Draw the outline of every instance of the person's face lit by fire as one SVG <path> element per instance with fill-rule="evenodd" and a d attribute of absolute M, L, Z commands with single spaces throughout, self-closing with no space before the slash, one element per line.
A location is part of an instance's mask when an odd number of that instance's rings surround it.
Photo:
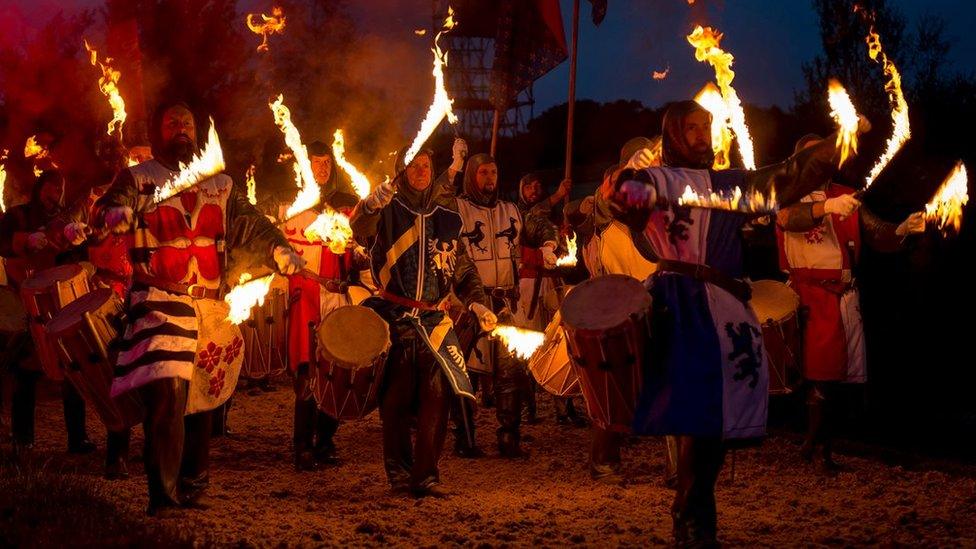
<path fill-rule="evenodd" d="M 432 171 L 431 160 L 429 156 L 425 154 L 418 154 L 406 169 L 406 174 L 408 183 L 414 190 L 423 191 L 429 187 L 432 181 Z"/>
<path fill-rule="evenodd" d="M 495 163 L 486 163 L 479 166 L 475 174 L 475 182 L 479 191 L 486 194 L 493 193 L 497 188 L 497 177 L 498 179 L 497 166 Z"/>
<path fill-rule="evenodd" d="M 524 201 L 528 204 L 534 204 L 541 200 L 542 196 L 542 187 L 541 182 L 537 179 L 523 185 L 522 192 Z M 496 178 L 497 180 L 497 173 Z"/>
<path fill-rule="evenodd" d="M 44 182 L 39 194 L 39 198 L 45 210 L 53 210 L 58 208 L 63 204 L 64 190 L 64 180 L 59 176 L 54 176 L 49 178 Z"/>
<path fill-rule="evenodd" d="M 179 105 L 167 109 L 161 120 L 160 136 L 163 144 L 163 148 L 170 159 L 186 163 L 190 161 L 197 147 L 195 122 L 192 113 L 183 106 Z"/>
<path fill-rule="evenodd" d="M 700 155 L 704 156 L 712 153 L 711 132 L 711 125 L 708 113 L 703 110 L 695 110 L 686 116 L 683 123 L 683 131 L 686 145 L 690 151 L 696 155 Z"/>
<path fill-rule="evenodd" d="M 310 158 L 312 169 L 316 182 L 320 185 L 322 185 L 329 181 L 333 168 L 333 159 L 330 155 L 316 156 L 312 155 Z"/>

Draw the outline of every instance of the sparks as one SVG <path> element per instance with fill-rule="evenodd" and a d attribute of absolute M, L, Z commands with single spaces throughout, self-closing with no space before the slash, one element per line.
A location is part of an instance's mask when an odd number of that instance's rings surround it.
<path fill-rule="evenodd" d="M 439 40 L 442 34 L 452 29 L 456 24 L 453 17 L 455 12 L 449 5 L 448 10 L 448 16 L 441 31 L 436 35 L 432 51 L 434 55 L 433 69 L 432 73 L 435 80 L 435 93 L 433 101 L 420 128 L 404 158 L 404 166 L 409 165 L 411 161 L 444 118 L 446 117 L 451 124 L 455 124 L 458 119 L 452 109 L 453 100 L 448 96 L 445 86 L 445 79 L 443 71 L 443 67 L 447 65 L 447 55 L 439 47 Z"/>
<path fill-rule="evenodd" d="M 724 192 L 718 193 L 713 191 L 705 195 L 699 195 L 689 184 L 678 199 L 678 205 L 750 213 L 774 213 L 778 207 L 774 188 L 768 197 L 759 191 L 754 191 L 746 196 L 737 185 L 731 192 Z"/>
<path fill-rule="evenodd" d="M 344 137 L 341 129 L 337 129 L 334 134 L 334 140 L 332 144 L 333 154 L 336 162 L 339 166 L 350 178 L 353 186 L 357 194 L 361 199 L 367 197 L 371 189 L 370 183 L 366 176 L 345 158 Z"/>
<path fill-rule="evenodd" d="M 223 171 L 225 167 L 222 151 L 213 119 L 211 117 L 207 141 L 203 149 L 187 164 L 180 162 L 178 174 L 160 186 L 156 188 L 154 195 L 154 202 L 158 204 L 178 194 Z"/>
<path fill-rule="evenodd" d="M 577 235 L 574 232 L 567 240 L 567 253 L 557 259 L 556 266 L 575 266 L 577 263 Z"/>
<path fill-rule="evenodd" d="M 947 232 L 950 225 L 957 235 L 960 231 L 963 213 L 963 208 L 968 202 L 968 179 L 965 165 L 959 160 L 944 181 L 932 199 L 925 207 L 925 216 L 926 222 L 933 223 L 940 231 Z"/>
<path fill-rule="evenodd" d="M 885 76 L 889 79 L 885 84 L 885 89 L 892 107 L 892 119 L 893 123 L 892 134 L 887 141 L 885 151 L 871 170 L 867 178 L 865 189 L 869 188 L 884 169 L 902 147 L 911 137 L 911 132 L 908 108 L 901 86 L 901 76 L 896 66 L 883 51 L 879 36 L 872 26 L 866 39 L 870 59 L 878 61 L 879 55 Z"/>
<path fill-rule="evenodd" d="M 831 110 L 830 115 L 838 125 L 838 133 L 836 145 L 841 151 L 839 166 L 843 165 L 847 158 L 857 153 L 858 139 L 857 132 L 859 121 L 858 113 L 844 87 L 836 79 L 830 79 L 828 86 L 828 99 Z"/>
<path fill-rule="evenodd" d="M 245 174 L 247 194 L 247 199 L 251 205 L 257 205 L 256 192 L 256 185 L 255 176 L 256 168 L 254 164 L 251 164 Z"/>
<path fill-rule="evenodd" d="M 725 104 L 724 117 L 721 122 L 731 128 L 735 135 L 743 165 L 748 170 L 755 170 L 755 165 L 753 145 L 740 100 L 735 89 L 731 85 L 735 75 L 731 68 L 734 60 L 733 56 L 719 47 L 723 34 L 709 27 L 705 28 L 698 26 L 686 39 L 696 49 L 695 56 L 699 62 L 708 62 L 715 70 L 716 80 Z M 717 154 L 715 169 L 724 169 L 728 167 L 728 149 L 724 149 L 725 166 L 718 165 L 719 157 Z M 713 127 L 715 122 L 713 112 Z"/>
<path fill-rule="evenodd" d="M 242 273 L 239 282 L 223 299 L 231 307 L 226 320 L 236 325 L 242 323 L 250 317 L 252 308 L 263 304 L 274 276 L 274 273 L 254 279 L 250 273 Z"/>
<path fill-rule="evenodd" d="M 100 68 L 102 75 L 97 82 L 101 92 L 108 100 L 113 113 L 113 119 L 108 123 L 107 132 L 110 136 L 114 134 L 121 138 L 123 125 L 126 120 L 125 102 L 121 96 L 117 84 L 122 73 L 112 67 L 112 58 L 105 58 L 104 63 L 98 62 L 96 50 L 91 47 L 85 39 L 84 46 L 90 54 L 90 63 Z"/>
<path fill-rule="evenodd" d="M 663 71 L 652 71 L 652 78 L 655 80 L 664 80 L 668 75 L 670 71 L 670 65 Z"/>
<path fill-rule="evenodd" d="M 257 48 L 257 52 L 265 52 L 269 50 L 268 39 L 271 34 L 282 34 L 285 27 L 285 18 L 280 7 L 276 6 L 272 8 L 272 15 L 268 16 L 263 14 L 248 14 L 246 17 L 246 22 L 249 29 L 256 34 L 260 34 L 263 38 L 262 42 Z M 259 17 L 261 21 L 258 21 Z"/>
<path fill-rule="evenodd" d="M 521 359 L 529 359 L 543 343 L 545 334 L 542 332 L 520 328 L 508 325 L 497 325 L 495 329 L 491 332 L 491 336 L 499 338 L 506 346 L 509 352 L 514 354 Z"/>

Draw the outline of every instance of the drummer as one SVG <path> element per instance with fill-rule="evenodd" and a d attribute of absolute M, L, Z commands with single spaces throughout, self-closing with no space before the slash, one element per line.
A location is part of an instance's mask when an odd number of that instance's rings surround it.
<path fill-rule="evenodd" d="M 17 290 L 30 273 L 55 266 L 57 256 L 70 246 L 64 232 L 64 179 L 57 170 L 45 170 L 35 179 L 29 202 L 10 208 L 0 222 L 0 255 L 5 258 L 7 274 L 11 286 Z M 12 365 L 14 383 L 12 401 L 11 423 L 15 453 L 25 457 L 33 449 L 36 385 L 42 374 L 36 353 L 31 356 Z M 86 454 L 95 450 L 95 445 L 88 437 L 85 424 L 85 403 L 70 382 L 63 380 L 61 386 L 69 453 Z M 45 341 L 34 341 L 34 345 L 50 345 Z"/>
<path fill-rule="evenodd" d="M 355 283 L 358 278 L 359 266 L 353 248 L 355 242 L 351 240 L 344 254 L 334 254 L 322 240 L 309 241 L 304 235 L 304 230 L 316 217 L 318 212 L 311 208 L 284 222 L 283 231 L 289 243 L 305 261 L 305 270 L 319 277 L 314 279 L 299 272 L 289 276 L 288 366 L 294 377 L 295 404 L 294 411 L 293 444 L 295 468 L 300 471 L 312 470 L 321 465 L 336 465 L 338 461 L 334 437 L 340 421 L 318 410 L 309 385 L 316 360 L 314 341 L 317 326 L 328 313 L 341 306 L 352 304 L 348 293 L 329 293 L 320 282 L 327 280 Z M 350 183 L 340 176 L 331 148 L 321 141 L 316 141 L 307 146 L 314 175 L 320 190 L 322 203 L 348 215 L 359 200 Z"/>

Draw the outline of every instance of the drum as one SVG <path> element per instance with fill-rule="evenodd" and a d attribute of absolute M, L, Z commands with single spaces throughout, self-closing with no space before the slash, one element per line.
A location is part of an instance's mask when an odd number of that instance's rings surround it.
<path fill-rule="evenodd" d="M 389 326 L 377 313 L 367 307 L 352 305 L 336 309 L 328 314 L 319 325 L 317 332 L 317 352 L 318 360 L 315 374 L 311 380 L 311 389 L 321 411 L 340 420 L 351 420 L 363 418 L 377 408 L 377 395 L 387 355 L 391 344 Z"/>
<path fill-rule="evenodd" d="M 253 309 L 251 317 L 240 326 L 244 339 L 244 358 L 241 374 L 242 378 L 259 380 L 287 370 L 288 290 L 288 279 L 284 277 L 275 277 L 262 305 Z"/>
<path fill-rule="evenodd" d="M 528 367 L 536 381 L 548 392 L 558 397 L 569 397 L 581 394 L 578 371 L 573 367 L 569 355 L 565 331 L 561 325 L 561 317 L 558 310 L 545 330 L 545 339 L 542 346 L 529 360 Z"/>
<path fill-rule="evenodd" d="M 47 325 L 47 331 L 64 365 L 64 374 L 110 431 L 120 431 L 140 423 L 144 416 L 145 412 L 137 391 L 129 391 L 113 398 L 110 394 L 114 373 L 113 367 L 117 353 L 115 347 L 122 325 L 123 305 L 117 295 L 110 289 L 101 288 L 79 298 L 62 308 Z"/>
<path fill-rule="evenodd" d="M 91 290 L 89 275 L 79 264 L 68 264 L 50 268 L 36 272 L 23 282 L 20 289 L 22 299 L 30 321 L 30 329 L 41 366 L 47 376 L 55 380 L 63 379 L 57 354 L 48 339 L 44 326 L 53 317 L 65 306 Z"/>
<path fill-rule="evenodd" d="M 752 295 L 750 304 L 762 327 L 763 345 L 769 366 L 769 394 L 789 394 L 798 387 L 801 380 L 801 356 L 800 347 L 802 337 L 798 312 L 800 304 L 799 295 L 785 284 L 771 280 L 760 280 L 752 283 Z"/>
<path fill-rule="evenodd" d="M 578 372 L 582 391 L 590 417 L 600 428 L 620 432 L 630 431 L 642 384 L 642 370 L 648 359 L 650 347 L 651 311 L 651 297 L 640 281 L 625 275 L 608 275 L 585 281 L 577 286 L 567 295 L 560 308 L 560 312 L 568 343 L 570 357 Z"/>

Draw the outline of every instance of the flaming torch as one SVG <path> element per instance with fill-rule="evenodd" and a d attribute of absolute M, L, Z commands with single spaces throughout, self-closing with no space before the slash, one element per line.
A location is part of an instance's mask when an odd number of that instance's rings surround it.
<path fill-rule="evenodd" d="M 836 145 L 841 151 L 839 166 L 843 165 L 847 158 L 857 153 L 857 132 L 859 121 L 859 116 L 844 87 L 836 79 L 830 79 L 828 86 L 828 101 L 831 108 L 830 114 L 838 126 L 838 135 Z"/>
<path fill-rule="evenodd" d="M 709 27 L 705 28 L 698 26 L 686 39 L 696 49 L 695 56 L 698 61 L 707 62 L 714 68 L 717 81 L 725 107 L 721 122 L 732 129 L 735 134 L 744 167 L 749 170 L 755 170 L 753 145 L 741 103 L 731 83 L 735 75 L 731 68 L 734 58 L 730 53 L 726 52 L 719 47 L 723 34 Z M 719 167 L 717 155 L 715 169 L 727 168 L 728 164 Z M 715 132 L 714 125 L 716 116 L 713 112 L 713 136 Z M 727 164 L 728 149 L 725 148 L 725 160 Z"/>
<path fill-rule="evenodd" d="M 239 283 L 223 298 L 230 307 L 227 320 L 236 325 L 241 323 L 249 318 L 253 307 L 262 305 L 267 294 L 274 276 L 274 273 L 254 279 L 250 273 L 244 273 L 240 275 Z"/>
<path fill-rule="evenodd" d="M 678 205 L 739 212 L 750 214 L 767 214 L 774 213 L 778 208 L 774 188 L 768 197 L 757 190 L 745 195 L 737 185 L 731 192 L 711 192 L 706 195 L 700 195 L 688 185 L 678 200 Z"/>
<path fill-rule="evenodd" d="M 255 176 L 256 168 L 254 164 L 251 164 L 245 174 L 246 183 L 247 199 L 251 205 L 257 205 L 256 192 L 256 185 Z"/>
<path fill-rule="evenodd" d="M 882 50 L 880 38 L 872 26 L 866 39 L 870 59 L 877 61 L 879 56 L 885 74 L 888 78 L 885 88 L 892 106 L 892 119 L 893 123 L 892 134 L 887 142 L 885 151 L 870 171 L 864 188 L 865 192 L 872 184 L 905 143 L 910 139 L 911 135 L 908 107 L 902 90 L 900 73 L 895 65 Z"/>
<path fill-rule="evenodd" d="M 4 163 L 6 161 L 8 150 L 3 150 L 0 154 L 0 213 L 6 212 L 6 207 L 4 195 L 5 187 L 6 173 Z"/>
<path fill-rule="evenodd" d="M 154 202 L 158 204 L 178 194 L 223 171 L 225 167 L 222 151 L 213 119 L 211 117 L 207 141 L 203 149 L 193 157 L 189 164 L 179 163 L 180 172 L 155 190 Z"/>
<path fill-rule="evenodd" d="M 99 79 L 98 83 L 100 91 L 105 95 L 113 112 L 113 118 L 108 124 L 107 134 L 111 135 L 115 133 L 121 138 L 123 125 L 126 119 L 125 103 L 120 94 L 117 86 L 121 73 L 111 67 L 112 58 L 105 58 L 105 63 L 99 63 L 97 59 L 97 52 L 84 39 L 84 46 L 90 54 L 90 63 L 100 68 L 102 75 Z"/>
<path fill-rule="evenodd" d="M 524 329 L 509 325 L 499 325 L 489 334 L 493 337 L 498 337 L 510 352 L 522 359 L 529 359 L 544 342 L 545 334 L 542 332 Z"/>
<path fill-rule="evenodd" d="M 332 146 L 335 161 L 350 178 L 353 186 L 357 194 L 361 199 L 367 197 L 370 191 L 371 186 L 367 177 L 345 158 L 344 139 L 342 129 L 337 129 L 334 134 L 334 139 Z"/>
<path fill-rule="evenodd" d="M 711 131 L 712 148 L 716 156 L 712 166 L 717 170 L 727 169 L 730 165 L 729 155 L 732 139 L 732 133 L 726 122 L 728 118 L 726 104 L 717 87 L 709 81 L 699 92 L 694 99 L 697 103 L 710 112 L 712 116 Z"/>
<path fill-rule="evenodd" d="M 269 35 L 274 34 L 282 34 L 285 27 L 285 18 L 280 7 L 276 6 L 272 8 L 272 15 L 268 16 L 263 14 L 248 14 L 246 18 L 246 22 L 249 29 L 256 34 L 262 35 L 263 39 L 261 44 L 257 48 L 257 52 L 265 52 L 269 50 L 268 39 Z"/>
<path fill-rule="evenodd" d="M 567 239 L 567 253 L 557 259 L 556 266 L 563 266 L 572 267 L 577 265 L 577 235 L 572 232 L 572 236 Z"/>
<path fill-rule="evenodd" d="M 445 79 L 443 71 L 443 67 L 447 65 L 447 54 L 440 49 L 438 41 L 442 34 L 452 29 L 456 24 L 453 18 L 454 11 L 449 5 L 448 10 L 448 16 L 441 31 L 435 36 L 434 45 L 431 51 L 434 55 L 433 69 L 432 73 L 435 80 L 435 93 L 434 98 L 421 127 L 407 151 L 404 158 L 404 166 L 409 165 L 411 161 L 444 118 L 446 117 L 451 124 L 455 124 L 458 119 L 452 109 L 453 100 L 448 96 L 445 86 Z"/>
<path fill-rule="evenodd" d="M 348 242 L 352 240 L 353 234 L 350 226 L 348 217 L 327 207 L 314 221 L 307 226 L 303 232 L 306 238 L 310 241 L 320 240 L 328 246 L 332 252 L 338 255 L 344 253 Z"/>
<path fill-rule="evenodd" d="M 958 235 L 961 226 L 964 206 L 968 203 L 968 179 L 965 166 L 960 160 L 944 181 L 933 198 L 925 207 L 925 221 L 936 225 L 938 229 L 944 233 L 948 231 L 950 225 Z"/>

